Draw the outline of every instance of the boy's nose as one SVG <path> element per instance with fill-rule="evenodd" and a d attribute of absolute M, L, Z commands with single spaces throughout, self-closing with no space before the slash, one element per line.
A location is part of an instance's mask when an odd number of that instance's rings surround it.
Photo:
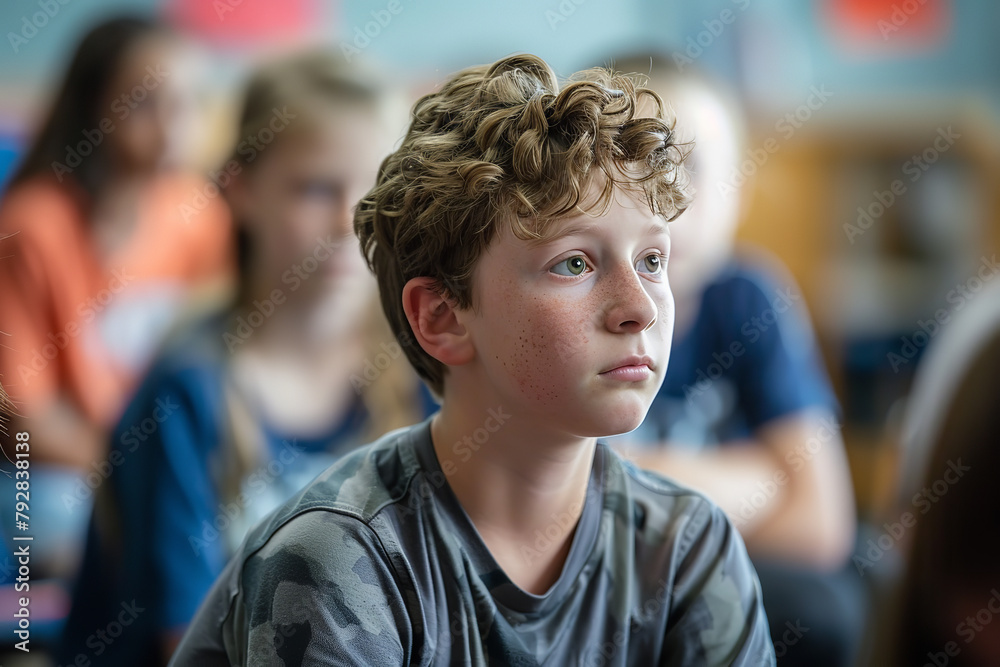
<path fill-rule="evenodd" d="M 611 291 L 611 305 L 606 312 L 606 326 L 609 331 L 616 333 L 637 333 L 646 330 L 655 322 L 658 310 L 656 304 L 643 287 L 641 279 L 632 267 L 622 267 L 608 284 Z"/>

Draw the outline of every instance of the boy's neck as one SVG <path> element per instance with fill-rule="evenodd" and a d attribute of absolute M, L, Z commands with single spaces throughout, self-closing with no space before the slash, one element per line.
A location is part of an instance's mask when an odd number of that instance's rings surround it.
<path fill-rule="evenodd" d="M 507 412 L 502 404 L 487 405 L 473 392 L 450 392 L 446 391 L 442 411 L 432 420 L 432 437 L 435 452 L 451 488 L 498 563 L 513 582 L 535 595 L 546 592 L 560 575 L 583 507 L 593 463 L 596 439 L 552 433 L 534 419 Z M 536 549 L 540 541 L 548 548 Z"/>

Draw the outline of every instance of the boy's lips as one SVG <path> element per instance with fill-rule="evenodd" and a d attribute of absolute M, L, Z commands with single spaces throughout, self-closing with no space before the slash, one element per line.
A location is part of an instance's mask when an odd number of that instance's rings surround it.
<path fill-rule="evenodd" d="M 655 364 L 649 356 L 643 356 L 633 355 L 617 362 L 609 368 L 601 372 L 600 375 L 611 379 L 627 381 L 641 381 L 649 378 L 655 369 Z"/>

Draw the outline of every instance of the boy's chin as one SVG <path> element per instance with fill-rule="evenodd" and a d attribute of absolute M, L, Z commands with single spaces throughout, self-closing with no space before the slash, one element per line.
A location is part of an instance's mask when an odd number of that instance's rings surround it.
<path fill-rule="evenodd" d="M 598 437 L 610 437 L 630 432 L 636 429 L 641 425 L 645 418 L 649 407 L 649 402 L 641 405 L 631 406 L 622 406 L 601 416 L 600 424 L 592 435 Z"/>
<path fill-rule="evenodd" d="M 630 421 L 613 425 L 607 429 L 605 433 L 604 433 L 597 437 L 613 437 L 631 432 L 638 428 L 643 421 L 641 420 Z"/>

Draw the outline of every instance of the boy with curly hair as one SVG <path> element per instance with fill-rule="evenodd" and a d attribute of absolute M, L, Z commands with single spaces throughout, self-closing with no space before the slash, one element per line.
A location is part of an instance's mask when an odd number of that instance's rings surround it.
<path fill-rule="evenodd" d="M 667 369 L 674 305 L 664 274 L 670 242 L 667 226 L 689 203 L 684 157 L 656 94 L 603 69 L 583 72 L 561 87 L 548 64 L 524 54 L 463 71 L 416 103 L 410 128 L 400 148 L 384 161 L 376 186 L 357 207 L 354 226 L 379 284 L 384 312 L 413 366 L 442 400 L 441 411 L 423 423 L 391 433 L 331 467 L 253 531 L 203 603 L 172 664 L 505 665 L 748 665 L 775 664 L 757 579 L 738 533 L 713 503 L 663 477 L 634 468 L 597 439 L 634 429 L 641 423 Z M 656 117 L 636 111 L 648 98 Z"/>

